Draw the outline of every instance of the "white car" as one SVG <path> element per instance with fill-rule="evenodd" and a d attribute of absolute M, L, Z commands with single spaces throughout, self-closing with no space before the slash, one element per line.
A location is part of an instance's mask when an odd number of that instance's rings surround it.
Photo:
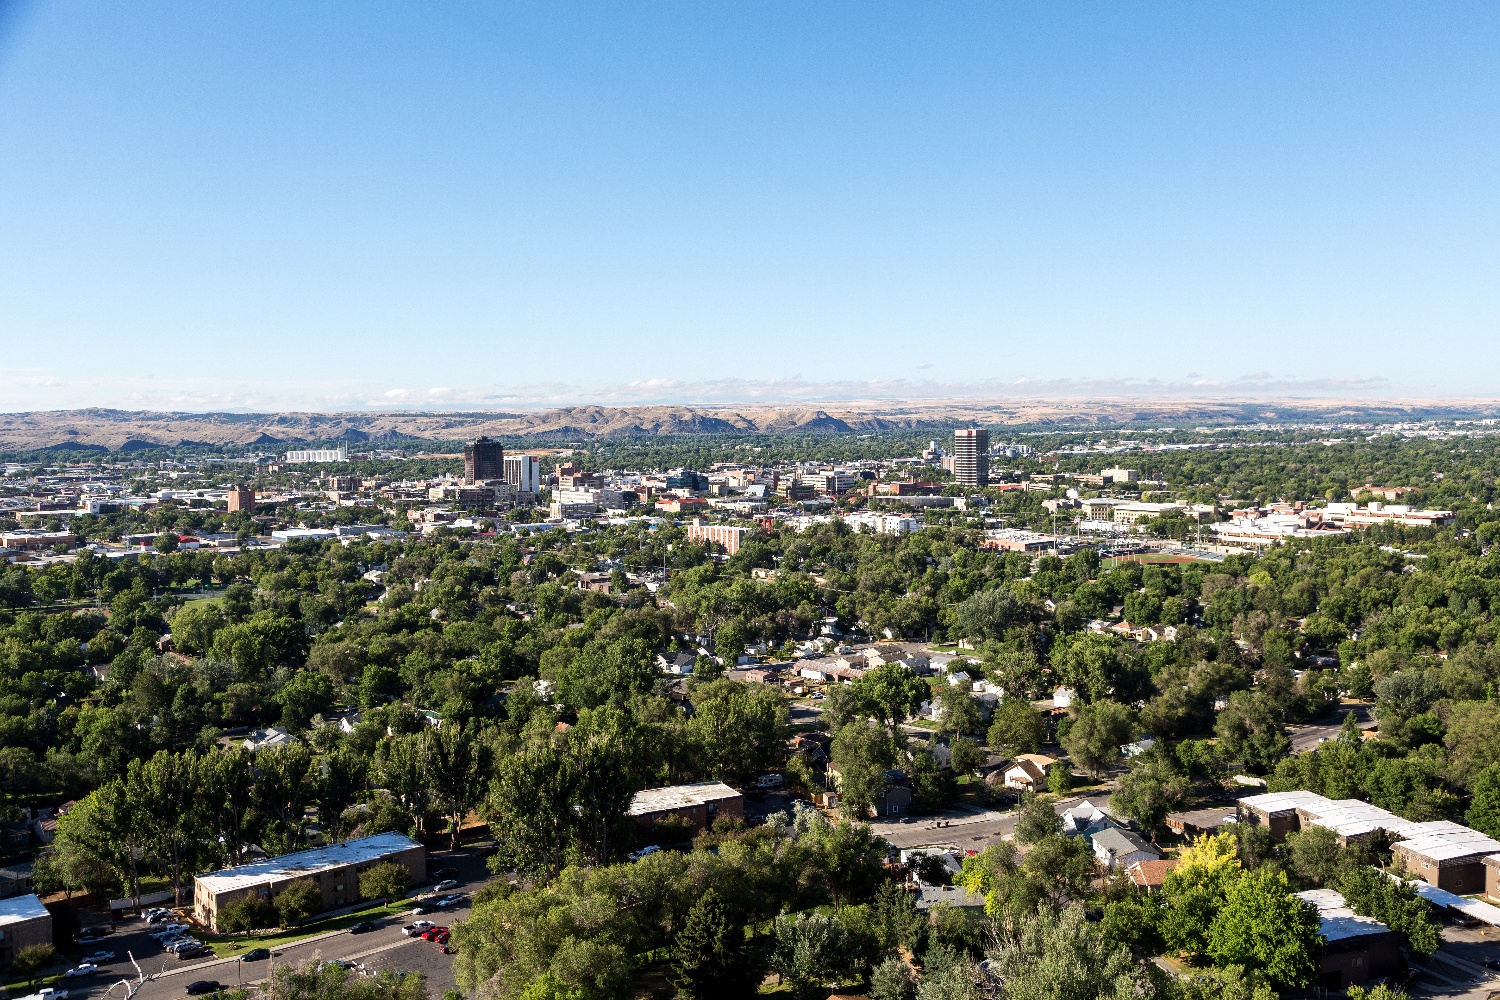
<path fill-rule="evenodd" d="M 82 957 L 82 962 L 100 965 L 110 963 L 114 961 L 117 956 L 115 952 L 111 951 L 98 951 Z"/>
<path fill-rule="evenodd" d="M 69 978 L 86 976 L 98 972 L 98 966 L 91 963 L 83 963 L 75 967 L 69 969 L 63 973 L 64 977 Z"/>
<path fill-rule="evenodd" d="M 188 935 L 167 944 L 165 950 L 175 953 L 196 948 L 200 946 L 200 942 Z"/>
<path fill-rule="evenodd" d="M 412 937 L 418 936 L 427 930 L 437 925 L 434 922 L 426 920 L 418 920 L 402 928 L 402 932 L 405 936 Z"/>
<path fill-rule="evenodd" d="M 433 893 L 445 893 L 459 888 L 460 883 L 455 880 L 449 879 L 437 883 L 433 888 Z"/>
<path fill-rule="evenodd" d="M 662 850 L 661 846 L 655 845 L 650 845 L 628 855 L 630 861 L 638 861 Z"/>

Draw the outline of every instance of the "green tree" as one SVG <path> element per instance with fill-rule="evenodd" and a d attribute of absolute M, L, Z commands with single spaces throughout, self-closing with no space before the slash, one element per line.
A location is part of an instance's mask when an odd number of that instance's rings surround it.
<path fill-rule="evenodd" d="M 555 744 L 550 733 L 531 734 L 515 752 L 500 757 L 485 808 L 502 850 L 497 857 L 525 872 L 555 873 L 560 869 L 575 821 L 573 806 L 578 777 L 574 761 Z"/>
<path fill-rule="evenodd" d="M 966 638 L 979 641 L 1002 639 L 1009 629 L 1028 623 L 1036 609 L 1029 603 L 1019 598 L 1010 590 L 1002 586 L 978 592 L 952 608 L 950 633 L 956 638 Z"/>
<path fill-rule="evenodd" d="M 848 942 L 843 926 L 832 917 L 809 913 L 779 915 L 774 922 L 770 966 L 790 987 L 794 996 L 802 1000 L 812 1000 L 826 993 L 827 984 L 841 979 L 846 967 Z"/>
<path fill-rule="evenodd" d="M 832 745 L 832 758 L 843 814 L 847 817 L 862 817 L 868 813 L 886 786 L 886 771 L 895 765 L 895 755 L 891 740 L 883 733 L 862 722 L 852 722 L 835 734 Z"/>
<path fill-rule="evenodd" d="M 927 684 L 901 663 L 888 663 L 869 671 L 852 685 L 868 711 L 885 724 L 891 734 L 896 734 L 901 724 L 921 707 L 924 701 L 929 699 L 931 691 Z"/>
<path fill-rule="evenodd" d="M 275 926 L 279 919 L 279 914 L 275 906 L 268 901 L 258 896 L 249 896 L 228 903 L 217 912 L 217 926 L 226 933 L 247 933 L 264 928 Z"/>
<path fill-rule="evenodd" d="M 937 692 L 936 700 L 941 709 L 941 714 L 938 721 L 937 732 L 944 734 L 964 734 L 978 732 L 984 723 L 978 702 L 965 691 L 954 685 L 945 685 Z"/>
<path fill-rule="evenodd" d="M 190 752 L 179 755 L 163 750 L 142 765 L 131 762 L 127 780 L 130 794 L 138 805 L 157 847 L 164 850 L 170 860 L 174 898 L 180 906 L 182 898 L 182 878 L 184 866 L 195 861 L 201 827 L 201 787 L 197 757 Z"/>
<path fill-rule="evenodd" d="M 1469 826 L 1492 837 L 1500 836 L 1500 763 L 1490 765 L 1480 772 L 1474 781 L 1472 800 L 1465 818 Z"/>
<path fill-rule="evenodd" d="M 254 789 L 254 799 L 263 811 L 277 818 L 281 834 L 289 850 L 302 844 L 304 811 L 312 789 L 309 777 L 313 761 L 311 750 L 303 743 L 291 743 L 284 746 L 260 750 L 255 757 L 255 765 L 259 773 Z"/>
<path fill-rule="evenodd" d="M 983 751 L 974 740 L 960 736 L 950 739 L 949 747 L 951 756 L 949 763 L 954 775 L 969 775 L 979 769 L 985 759 Z"/>
<path fill-rule="evenodd" d="M 1131 760 L 1128 770 L 1111 796 L 1111 804 L 1118 812 L 1134 821 L 1153 834 L 1161 834 L 1166 815 L 1183 804 L 1192 793 L 1192 781 L 1177 768 L 1176 762 L 1154 747 Z"/>
<path fill-rule="evenodd" d="M 362 897 L 368 899 L 382 898 L 388 907 L 394 899 L 403 895 L 410 887 L 410 874 L 405 866 L 392 862 L 383 862 L 372 866 L 359 875 L 359 889 Z"/>
<path fill-rule="evenodd" d="M 1246 768 L 1259 773 L 1268 773 L 1291 748 L 1273 704 L 1257 692 L 1237 691 L 1230 695 L 1228 705 L 1217 717 L 1214 728 L 1227 759 L 1240 761 Z"/>
<path fill-rule="evenodd" d="M 451 849 L 457 850 L 460 844 L 460 833 L 464 816 L 482 800 L 488 766 L 488 755 L 486 746 L 455 722 L 444 722 L 431 737 L 428 772 L 435 802 L 448 817 Z"/>
<path fill-rule="evenodd" d="M 687 723 L 686 732 L 708 776 L 735 785 L 748 784 L 763 774 L 781 769 L 785 762 L 790 713 L 785 699 L 777 689 L 762 685 L 745 685 L 721 679 L 701 687 L 693 693 L 694 713 Z"/>
<path fill-rule="evenodd" d="M 1001 753 L 1013 756 L 1020 753 L 1034 752 L 1041 747 L 1045 739 L 1045 727 L 1041 714 L 1022 698 L 1005 697 L 992 716 L 987 738 L 989 745 Z"/>
<path fill-rule="evenodd" d="M 870 979 L 869 1000 L 915 1000 L 917 985 L 917 980 L 909 964 L 898 955 L 889 955 L 874 967 Z"/>
<path fill-rule="evenodd" d="M 1059 911 L 1044 907 L 1031 919 L 1014 921 L 1002 927 L 998 946 L 992 954 L 992 973 L 1005 981 L 1005 995 L 1013 1000 L 1111 1000 L 1115 998 L 1153 995 L 1146 973 L 1127 948 L 1108 939 L 1100 927 L 1087 921 L 1081 905 L 1071 905 Z"/>
<path fill-rule="evenodd" d="M 1288 836 L 1285 843 L 1285 853 L 1288 869 L 1300 881 L 1314 888 L 1321 888 L 1334 882 L 1345 864 L 1344 849 L 1340 846 L 1337 834 L 1324 827 L 1311 826 Z"/>
<path fill-rule="evenodd" d="M 274 906 L 280 917 L 283 926 L 291 926 L 322 910 L 322 894 L 317 885 L 310 879 L 297 879 L 287 884 L 274 898 Z"/>
<path fill-rule="evenodd" d="M 58 954 L 51 944 L 38 944 L 24 947 L 12 958 L 10 973 L 26 980 L 29 986 L 33 985 L 41 972 L 58 961 Z"/>
<path fill-rule="evenodd" d="M 692 1000 L 702 997 L 740 997 L 753 995 L 758 985 L 743 929 L 732 921 L 722 899 L 710 888 L 692 906 L 681 931 L 677 936 L 672 949 L 673 980 L 679 999 Z"/>
<path fill-rule="evenodd" d="M 159 552 L 165 554 L 173 552 L 178 548 L 179 542 L 177 534 L 171 530 L 160 534 L 154 540 L 153 547 Z"/>
<path fill-rule="evenodd" d="M 1073 778 L 1070 766 L 1063 762 L 1056 762 L 1049 766 L 1047 772 L 1047 789 L 1049 793 L 1059 796 L 1065 796 L 1071 791 Z"/>
<path fill-rule="evenodd" d="M 1049 837 L 1060 835 L 1062 831 L 1062 821 L 1049 801 L 1033 795 L 1028 797 L 1022 806 L 1015 827 L 1015 837 L 1018 842 L 1025 845 L 1034 845 Z"/>
<path fill-rule="evenodd" d="M 1126 706 L 1110 701 L 1097 701 L 1083 705 L 1063 740 L 1063 744 L 1075 764 L 1091 775 L 1101 776 L 1120 759 L 1120 747 L 1130 742 L 1135 725 L 1134 714 Z"/>
<path fill-rule="evenodd" d="M 1208 931 L 1208 952 L 1218 965 L 1240 965 L 1263 974 L 1273 984 L 1287 989 L 1311 984 L 1317 968 L 1316 956 L 1319 945 L 1319 920 L 1315 907 L 1293 896 L 1284 872 L 1264 870 L 1242 873 L 1227 884 L 1222 906 Z"/>

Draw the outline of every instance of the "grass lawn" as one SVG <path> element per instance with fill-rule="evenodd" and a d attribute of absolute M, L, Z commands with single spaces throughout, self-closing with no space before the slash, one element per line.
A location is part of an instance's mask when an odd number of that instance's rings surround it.
<path fill-rule="evenodd" d="M 281 931 L 258 934 L 247 937 L 239 935 L 201 935 L 202 939 L 213 951 L 216 956 L 222 958 L 236 957 L 251 949 L 261 947 L 275 949 L 317 935 L 346 928 L 363 920 L 377 919 L 394 915 L 407 915 L 416 904 L 412 900 L 404 899 L 389 907 L 379 904 L 360 910 Z"/>
<path fill-rule="evenodd" d="M 61 989 L 67 989 L 68 980 L 63 979 L 60 972 L 38 977 L 33 985 L 28 985 L 28 981 L 24 979 L 9 979 L 3 981 L 3 987 L 11 997 L 21 997 L 37 992 L 41 989 L 49 986 Z"/>

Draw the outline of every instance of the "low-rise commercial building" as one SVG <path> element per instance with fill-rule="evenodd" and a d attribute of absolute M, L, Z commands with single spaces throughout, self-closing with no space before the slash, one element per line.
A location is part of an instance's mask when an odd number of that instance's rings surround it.
<path fill-rule="evenodd" d="M 1437 888 L 1461 895 L 1486 891 L 1486 858 L 1500 853 L 1500 842 L 1468 827 L 1445 820 L 1422 822 L 1409 821 L 1377 806 L 1357 800 L 1331 800 L 1312 792 L 1300 790 L 1249 796 L 1238 803 L 1239 821 L 1266 826 L 1278 840 L 1295 831 L 1317 826 L 1332 830 L 1341 844 L 1378 834 L 1391 839 L 1392 858 L 1401 869 Z"/>
<path fill-rule="evenodd" d="M 1390 978 L 1404 971 L 1405 963 L 1402 953 L 1403 937 L 1379 921 L 1353 913 L 1340 893 L 1326 888 L 1297 893 L 1296 897 L 1318 909 L 1319 929 L 1323 942 L 1320 950 L 1316 985 L 1321 990 L 1340 990 L 1352 985 L 1367 985 L 1370 981 Z"/>
<path fill-rule="evenodd" d="M 359 875 L 375 865 L 388 862 L 406 867 L 413 885 L 426 882 L 426 855 L 423 846 L 405 835 L 392 832 L 272 858 L 199 876 L 194 881 L 194 916 L 200 924 L 213 931 L 218 931 L 218 915 L 226 905 L 253 895 L 272 900 L 293 881 L 310 880 L 319 889 L 322 899 L 321 911 L 357 903 L 361 898 L 358 883 Z"/>
<path fill-rule="evenodd" d="M 719 816 L 741 821 L 744 816 L 744 799 L 740 792 L 721 782 L 712 781 L 642 790 L 634 795 L 627 814 L 649 830 L 653 830 L 658 823 L 670 816 L 686 821 L 699 830 L 708 828 Z"/>
<path fill-rule="evenodd" d="M 0 900 L 0 969 L 8 969 L 16 956 L 23 950 L 29 947 L 53 944 L 53 921 L 50 913 L 35 894 L 28 894 Z"/>

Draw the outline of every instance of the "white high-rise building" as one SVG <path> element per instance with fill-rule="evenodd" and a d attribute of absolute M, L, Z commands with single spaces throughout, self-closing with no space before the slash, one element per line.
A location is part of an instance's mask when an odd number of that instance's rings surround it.
<path fill-rule="evenodd" d="M 522 454 L 504 455 L 503 462 L 504 480 L 508 483 L 519 493 L 529 493 L 534 496 L 540 492 L 540 463 L 536 456 Z"/>

